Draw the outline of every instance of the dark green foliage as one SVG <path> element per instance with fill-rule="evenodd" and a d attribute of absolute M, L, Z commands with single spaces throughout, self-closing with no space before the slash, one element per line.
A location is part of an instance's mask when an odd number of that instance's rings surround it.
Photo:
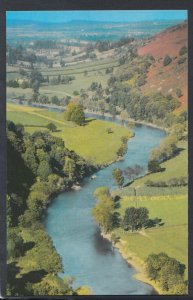
<path fill-rule="evenodd" d="M 114 169 L 112 173 L 113 177 L 113 178 L 118 186 L 120 187 L 123 186 L 124 180 L 123 173 L 121 169 L 117 168 L 115 169 Z"/>
<path fill-rule="evenodd" d="M 163 66 L 165 66 L 169 65 L 172 61 L 171 57 L 168 55 L 166 55 L 163 62 Z"/>
<path fill-rule="evenodd" d="M 56 125 L 53 123 L 49 123 L 49 125 L 48 123 L 46 127 L 52 132 L 55 132 L 57 129 Z"/>
<path fill-rule="evenodd" d="M 158 282 L 163 290 L 169 292 L 167 293 L 176 294 L 186 294 L 187 292 L 187 287 L 185 282 L 184 281 L 184 277 L 185 265 L 181 263 L 175 259 L 170 257 L 165 253 L 161 253 L 157 254 L 150 254 L 147 259 L 146 262 L 146 271 L 149 278 Z"/>
<path fill-rule="evenodd" d="M 47 132 L 35 132 L 31 135 L 24 132 L 23 126 L 14 124 L 13 122 L 7 122 L 7 137 L 8 169 L 7 186 L 7 222 L 8 230 L 7 243 L 8 261 L 16 263 L 23 260 L 23 256 L 27 253 L 29 259 L 33 262 L 31 266 L 31 270 L 24 274 L 21 271 L 19 267 L 14 267 L 8 277 L 8 287 L 7 292 L 11 295 L 38 295 L 44 290 L 52 295 L 56 292 L 73 293 L 72 285 L 61 281 L 56 274 L 63 271 L 61 260 L 54 247 L 50 239 L 45 232 L 41 223 L 42 217 L 53 195 L 62 189 L 71 187 L 73 183 L 87 175 L 94 169 L 81 158 L 72 151 L 68 150 L 60 138 L 54 137 Z M 28 244 L 24 243 L 22 236 L 23 230 L 27 234 Z M 33 264 L 39 268 L 34 270 Z M 38 181 L 36 181 L 36 176 L 39 176 Z M 65 165 L 65 173 L 63 169 Z M 13 272 L 16 275 L 12 276 Z"/>
<path fill-rule="evenodd" d="M 145 84 L 146 82 L 146 75 L 144 75 L 146 74 L 142 75 L 138 78 L 137 83 L 137 84 L 139 87 Z"/>
<path fill-rule="evenodd" d="M 19 87 L 19 83 L 15 80 L 8 80 L 10 81 L 6 82 L 6 86 L 8 87 L 12 87 L 15 88 Z"/>
<path fill-rule="evenodd" d="M 182 92 L 180 88 L 177 88 L 176 90 L 176 94 L 178 98 L 182 96 Z"/>
<path fill-rule="evenodd" d="M 187 61 L 187 57 L 185 56 L 183 56 L 178 59 L 178 64 L 182 64 L 186 62 Z"/>
<path fill-rule="evenodd" d="M 142 228 L 147 224 L 149 212 L 147 208 L 143 207 L 136 208 L 134 207 L 130 207 L 125 210 L 125 214 L 122 221 L 122 226 L 124 229 L 125 230 L 131 230 L 132 232 L 135 230 L 141 229 Z"/>
<path fill-rule="evenodd" d="M 24 242 L 22 238 L 19 234 L 18 230 L 10 229 L 9 229 L 7 233 L 7 256 L 8 260 L 10 258 L 14 259 L 18 257 L 22 254 L 23 254 L 23 246 Z"/>
<path fill-rule="evenodd" d="M 161 170 L 161 168 L 159 162 L 158 162 L 155 160 L 150 160 L 148 163 L 148 171 L 153 173 L 158 172 L 162 171 Z"/>
<path fill-rule="evenodd" d="M 36 49 L 55 49 L 57 46 L 56 41 L 52 40 L 36 40 L 34 43 L 33 48 Z"/>
<path fill-rule="evenodd" d="M 152 187 L 174 187 L 187 186 L 188 182 L 188 178 L 186 177 L 180 176 L 182 177 L 176 178 L 172 178 L 165 182 L 166 181 L 152 181 L 150 180 L 146 181 L 146 185 Z"/>

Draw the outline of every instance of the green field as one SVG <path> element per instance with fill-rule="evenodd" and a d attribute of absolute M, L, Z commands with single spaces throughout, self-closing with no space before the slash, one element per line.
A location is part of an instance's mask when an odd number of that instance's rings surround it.
<path fill-rule="evenodd" d="M 166 181 L 174 177 L 178 178 L 182 176 L 187 176 L 188 172 L 188 149 L 187 142 L 185 141 L 179 141 L 178 146 L 181 150 L 179 154 L 176 156 L 172 158 L 161 164 L 161 167 L 165 169 L 163 172 L 161 172 L 149 174 L 141 178 L 134 181 L 130 186 L 135 186 L 135 187 L 139 186 L 144 185 L 147 180 L 158 181 Z"/>
<path fill-rule="evenodd" d="M 65 144 L 70 150 L 74 150 L 78 154 L 93 164 L 98 164 L 100 165 L 107 164 L 117 159 L 117 151 L 121 145 L 121 137 L 126 136 L 130 137 L 131 133 L 128 129 L 114 124 L 99 120 L 92 119 L 88 119 L 85 126 L 78 126 L 71 122 L 63 121 L 63 113 L 57 112 L 53 112 L 43 109 L 17 105 L 7 104 L 7 119 L 24 125 L 27 132 L 33 132 L 39 130 L 46 130 L 45 126 L 50 122 L 55 123 L 58 131 L 53 134 L 65 140 Z M 108 134 L 106 129 L 110 127 L 114 130 L 112 134 Z"/>
<path fill-rule="evenodd" d="M 188 253 L 187 255 L 188 247 L 188 206 L 187 195 L 175 195 L 171 196 L 152 196 L 154 197 L 145 196 L 137 197 L 137 207 L 147 207 L 149 211 L 149 216 L 151 219 L 160 218 L 163 225 L 161 226 L 146 229 L 145 231 L 133 233 L 127 232 L 121 229 L 116 230 L 116 234 L 124 241 L 124 250 L 129 253 L 132 252 L 136 254 L 140 259 L 145 260 L 149 254 L 153 253 L 166 252 L 170 256 L 188 265 Z M 121 206 L 119 210 L 122 216 L 127 207 L 136 206 L 136 202 L 134 197 L 123 197 L 121 200 Z"/>

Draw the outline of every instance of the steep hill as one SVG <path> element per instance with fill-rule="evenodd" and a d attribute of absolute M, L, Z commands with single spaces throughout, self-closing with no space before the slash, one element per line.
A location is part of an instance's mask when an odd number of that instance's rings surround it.
<path fill-rule="evenodd" d="M 145 85 L 141 87 L 141 90 L 146 93 L 157 92 L 161 91 L 164 95 L 171 94 L 176 97 L 176 93 L 177 89 L 180 89 L 182 94 L 179 98 L 183 106 L 187 106 L 188 97 L 187 84 L 188 84 L 187 75 L 188 70 L 187 53 L 180 53 L 182 48 L 183 47 L 187 47 L 188 37 L 188 30 L 187 21 L 180 24 L 169 28 L 156 35 L 148 41 L 146 45 L 138 48 L 138 54 L 141 56 L 147 55 L 151 55 L 154 57 L 155 61 L 148 71 L 146 83 Z M 163 66 L 165 55 L 169 55 L 172 60 L 168 65 Z"/>

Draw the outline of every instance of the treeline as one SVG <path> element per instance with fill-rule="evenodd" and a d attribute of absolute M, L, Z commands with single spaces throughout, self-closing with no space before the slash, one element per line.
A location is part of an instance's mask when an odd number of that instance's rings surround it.
<path fill-rule="evenodd" d="M 146 181 L 146 185 L 150 187 L 170 187 L 187 186 L 188 184 L 188 178 L 184 176 L 182 176 L 178 178 L 174 177 L 171 178 L 167 181 L 156 181 L 148 180 Z"/>
<path fill-rule="evenodd" d="M 26 133 L 22 125 L 16 125 L 12 122 L 7 122 L 7 151 L 8 155 L 7 178 L 7 240 L 8 274 L 7 295 L 15 296 L 32 295 L 62 295 L 66 294 L 73 295 L 78 294 L 72 287 L 71 281 L 67 279 L 63 280 L 57 276 L 57 272 L 63 272 L 63 268 L 61 258 L 57 253 L 50 238 L 47 235 L 41 223 L 46 208 L 49 204 L 53 195 L 63 189 L 67 190 L 76 182 L 80 180 L 85 176 L 93 172 L 93 167 L 89 165 L 81 158 L 72 151 L 68 150 L 61 139 L 52 136 L 47 132 L 35 132 L 31 134 Z"/>
<path fill-rule="evenodd" d="M 35 41 L 33 45 L 33 49 L 53 49 L 57 48 L 57 42 L 53 40 L 39 40 Z"/>
<path fill-rule="evenodd" d="M 42 56 L 38 56 L 32 51 L 27 51 L 25 47 L 21 45 L 14 47 L 7 45 L 6 52 L 6 61 L 8 65 L 15 65 L 19 61 L 21 66 L 28 68 L 33 69 L 33 65 L 36 63 L 43 63 L 47 65 L 48 67 L 52 67 L 53 63 L 53 61 L 52 60 L 47 58 L 47 56 L 43 55 Z M 22 62 L 27 62 L 30 64 L 26 66 L 24 66 L 26 65 Z M 37 41 L 38 44 L 41 41 Z"/>
<path fill-rule="evenodd" d="M 107 51 L 112 49 L 121 47 L 122 46 L 127 45 L 133 42 L 134 40 L 134 38 L 128 37 L 124 37 L 119 40 L 114 42 L 111 42 L 107 40 L 101 41 L 97 41 L 93 46 L 93 50 L 96 49 L 100 52 L 102 52 Z M 92 49 L 90 45 L 89 50 L 92 51 L 91 49 Z"/>

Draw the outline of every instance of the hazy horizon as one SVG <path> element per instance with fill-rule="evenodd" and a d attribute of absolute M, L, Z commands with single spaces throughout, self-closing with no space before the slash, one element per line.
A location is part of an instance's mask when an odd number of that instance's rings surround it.
<path fill-rule="evenodd" d="M 185 21 L 187 18 L 187 10 L 136 10 L 126 10 L 124 11 L 120 10 L 112 11 L 108 10 L 104 11 L 93 11 L 88 11 L 10 11 L 6 13 L 7 21 L 26 21 L 46 23 L 64 23 L 82 21 L 91 22 L 122 23 L 137 22 L 172 21 Z"/>

